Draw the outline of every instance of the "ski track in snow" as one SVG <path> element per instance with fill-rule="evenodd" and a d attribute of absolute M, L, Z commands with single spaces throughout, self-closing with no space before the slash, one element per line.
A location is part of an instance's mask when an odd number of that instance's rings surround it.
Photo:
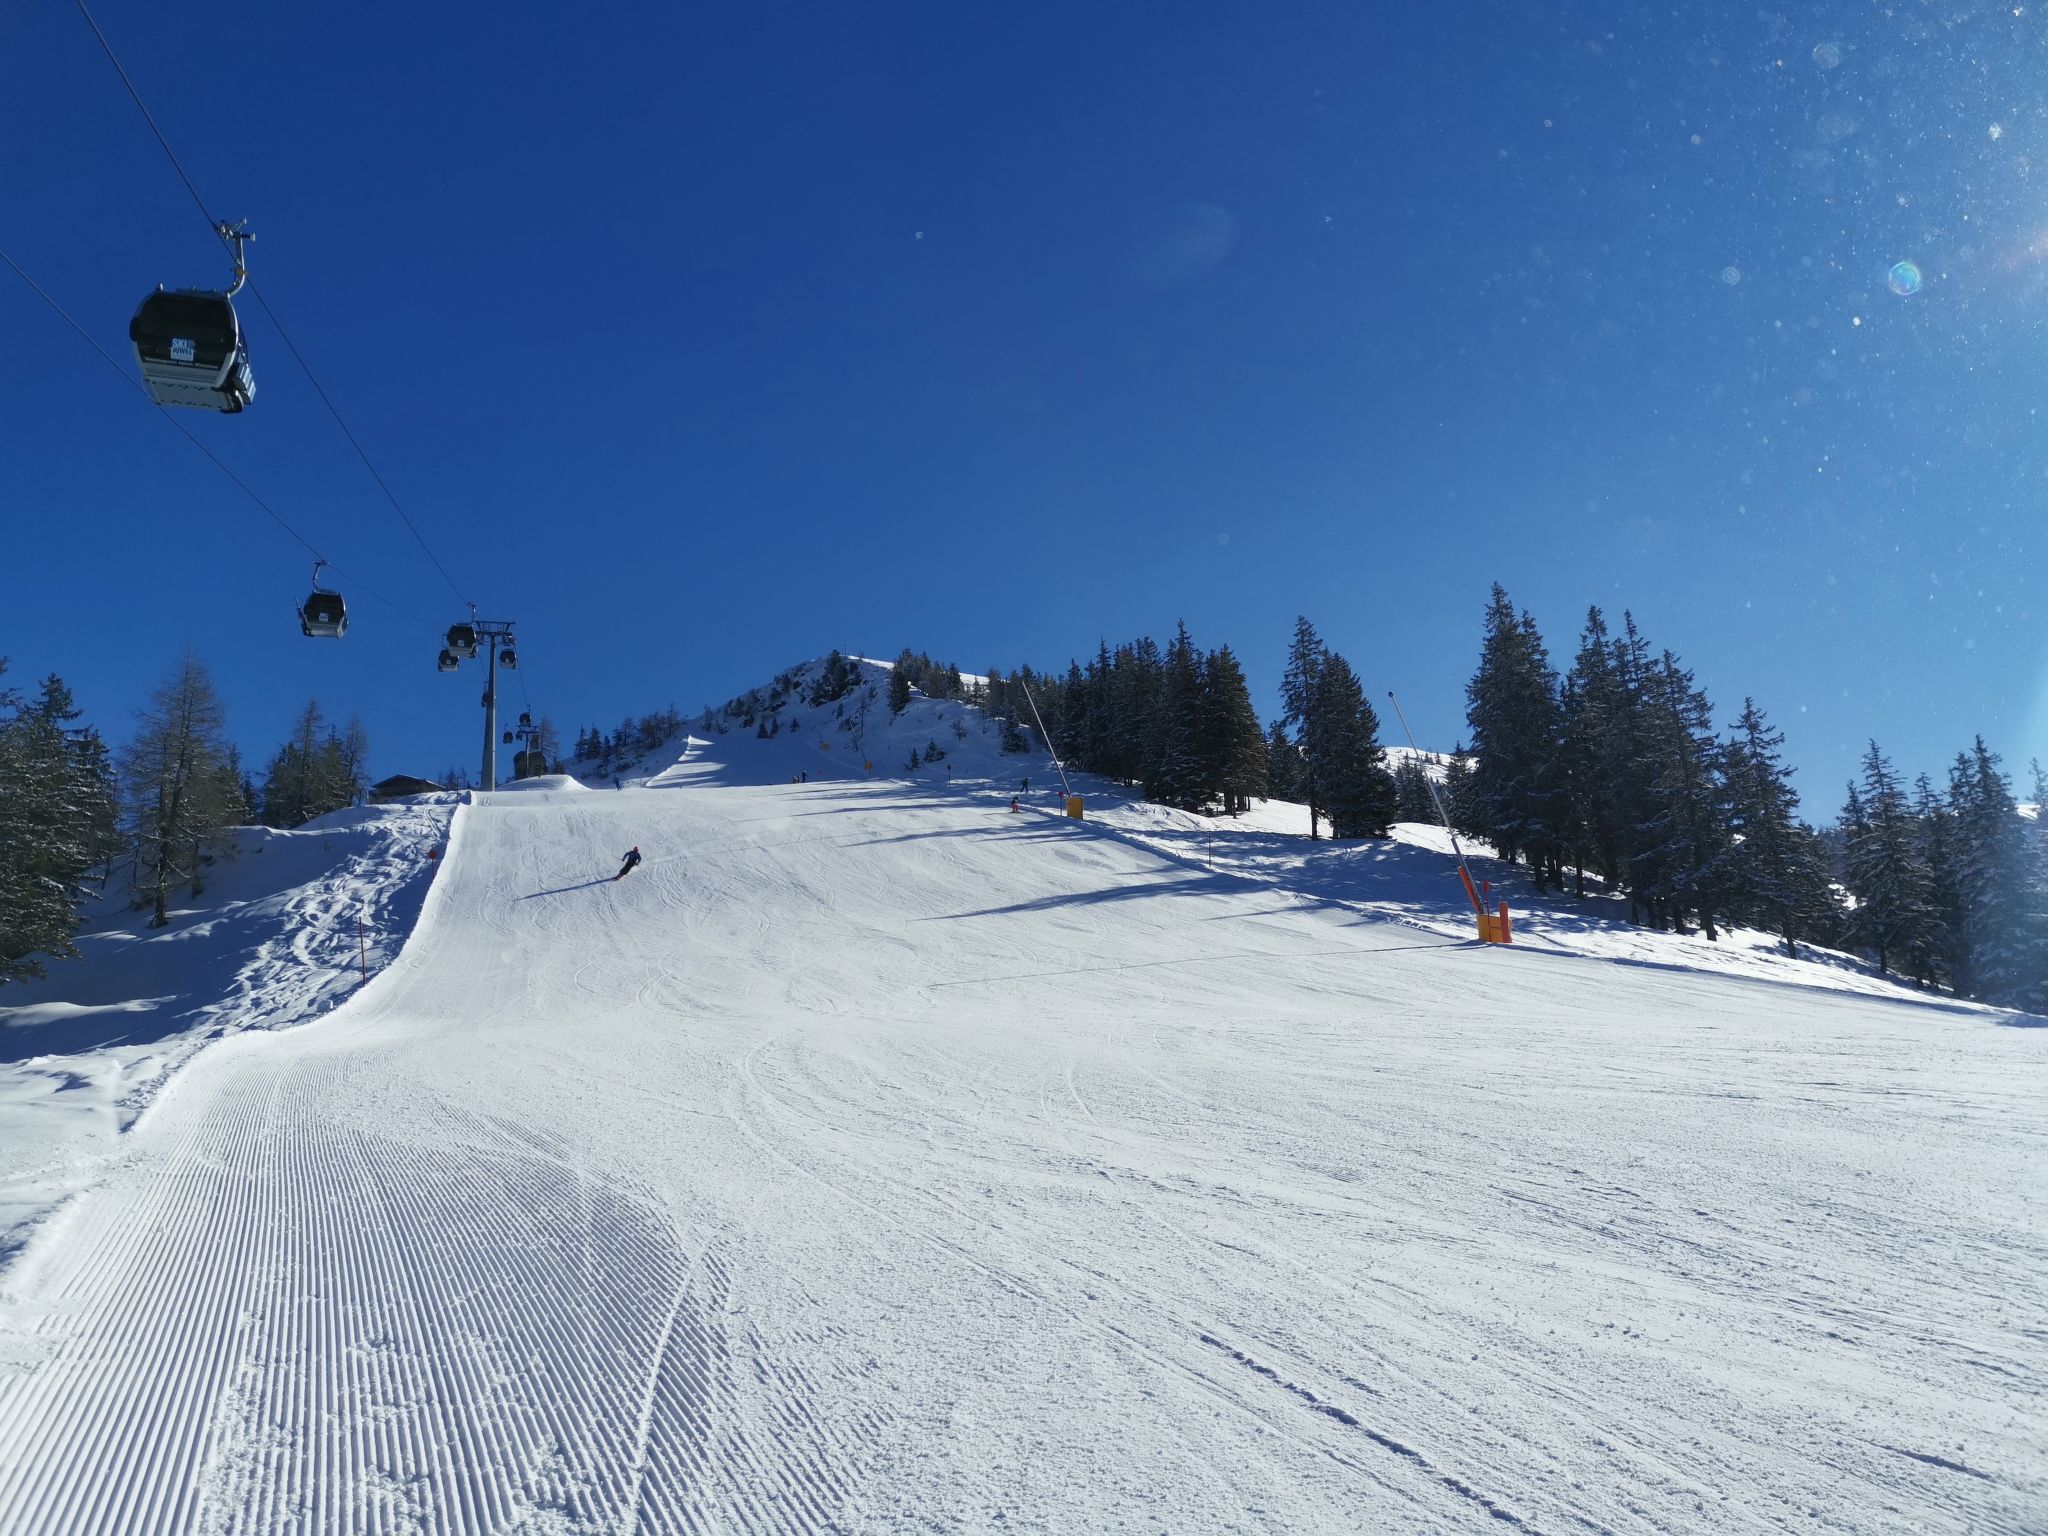
<path fill-rule="evenodd" d="M 752 741 L 716 744 L 626 794 L 532 791 L 478 797 L 404 951 L 382 977 L 316 1028 L 227 1038 L 197 1057 L 129 1137 L 130 1154 L 6 1273 L 0 1363 L 0 1529 L 10 1533 L 1031 1531 L 2038 1532 L 2048 1528 L 2048 1247 L 2038 1195 L 2048 1170 L 2048 1035 L 1884 1000 L 1480 948 L 1188 866 L 1119 836 L 929 785 L 776 782 L 815 757 Z M 648 859 L 627 881 L 598 883 L 632 842 Z"/>

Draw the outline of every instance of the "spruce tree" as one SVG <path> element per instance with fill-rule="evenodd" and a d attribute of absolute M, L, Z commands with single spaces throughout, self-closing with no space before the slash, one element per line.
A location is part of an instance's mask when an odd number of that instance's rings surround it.
<path fill-rule="evenodd" d="M 1959 755 L 1951 777 L 1951 802 L 1958 838 L 1963 895 L 1966 969 L 1961 985 L 1973 995 L 2003 1006 L 2023 1007 L 2037 991 L 2041 980 L 2030 943 L 2024 825 L 1999 762 L 1979 735 L 1968 754 Z"/>
<path fill-rule="evenodd" d="M 1203 682 L 1198 655 L 1183 621 L 1163 656 L 1157 693 L 1151 709 L 1147 734 L 1145 787 L 1148 800 L 1191 811 L 1205 811 L 1209 798 L 1200 733 L 1203 719 Z"/>
<path fill-rule="evenodd" d="M 1560 866 L 1561 733 L 1555 679 L 1532 618 L 1516 613 L 1504 589 L 1495 583 L 1487 612 L 1479 666 L 1466 691 L 1475 759 L 1472 793 L 1475 817 L 1483 834 L 1505 860 L 1527 859 L 1540 892 Z"/>
<path fill-rule="evenodd" d="M 1339 653 L 1327 652 L 1319 668 L 1304 735 L 1304 755 L 1310 774 L 1326 799 L 1333 838 L 1377 837 L 1386 835 L 1394 816 L 1394 785 L 1377 738 L 1377 718 L 1348 662 Z"/>
<path fill-rule="evenodd" d="M 1648 677 L 1639 738 L 1641 784 L 1632 863 L 1631 900 L 1647 904 L 1653 925 L 1684 933 L 1686 912 L 1696 912 L 1706 938 L 1718 938 L 1714 914 L 1721 897 L 1722 861 L 1726 846 L 1726 810 L 1710 702 L 1668 649 Z"/>
<path fill-rule="evenodd" d="M 887 700 L 892 717 L 899 716 L 910 705 L 912 682 L 905 664 L 901 659 L 890 672 L 887 688 Z"/>
<path fill-rule="evenodd" d="M 1912 814 L 1915 854 L 1926 875 L 1926 919 L 1909 956 L 1909 966 L 1915 976 L 1930 984 L 1954 988 L 1969 966 L 1965 947 L 1968 928 L 1960 850 L 1953 813 L 1925 773 L 1917 777 Z"/>
<path fill-rule="evenodd" d="M 1396 820 L 1407 823 L 1435 824 L 1438 819 L 1432 800 L 1426 773 L 1420 761 L 1412 756 L 1403 756 L 1394 770 L 1396 805 Z"/>
<path fill-rule="evenodd" d="M 43 975 L 40 956 L 72 957 L 86 874 L 111 855 L 111 779 L 98 734 L 72 724 L 80 717 L 64 680 L 54 674 L 45 679 L 35 700 L 25 705 L 13 689 L 0 689 L 0 982 Z"/>
<path fill-rule="evenodd" d="M 1266 740 L 1266 762 L 1267 792 L 1270 798 L 1293 803 L 1299 799 L 1300 753 L 1289 737 L 1284 721 L 1276 719 L 1271 723 Z"/>
<path fill-rule="evenodd" d="M 1806 924 L 1804 909 L 1811 896 L 1811 871 L 1800 867 L 1807 851 L 1796 835 L 1796 796 L 1790 785 L 1792 771 L 1782 760 L 1783 733 L 1771 727 L 1753 699 L 1747 698 L 1723 757 L 1727 794 L 1729 844 L 1727 896 L 1731 911 L 1745 921 L 1779 933 L 1789 955 L 1797 955 L 1796 942 Z"/>
<path fill-rule="evenodd" d="M 1209 654 L 1202 668 L 1202 723 L 1200 732 L 1204 783 L 1221 798 L 1223 814 L 1236 815 L 1249 810 L 1253 798 L 1268 793 L 1267 747 L 1241 666 L 1228 644 Z"/>
<path fill-rule="evenodd" d="M 1299 615 L 1282 682 L 1283 720 L 1302 756 L 1294 782 L 1295 794 L 1307 803 L 1310 812 L 1312 841 L 1318 836 L 1318 821 L 1326 804 L 1308 739 L 1309 723 L 1318 693 L 1321 674 L 1328 652 L 1307 617 Z"/>
<path fill-rule="evenodd" d="M 1857 898 L 1853 931 L 1857 941 L 1871 952 L 1881 973 L 1891 969 L 1915 950 L 1925 951 L 1930 926 L 1929 881 L 1918 854 L 1914 825 L 1901 785 L 1890 763 L 1873 739 L 1864 755 L 1862 783 L 1853 787 L 1843 820 L 1849 886 Z"/>

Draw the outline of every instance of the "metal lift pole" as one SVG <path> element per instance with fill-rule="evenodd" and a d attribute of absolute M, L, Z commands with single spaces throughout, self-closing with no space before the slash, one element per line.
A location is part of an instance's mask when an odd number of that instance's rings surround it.
<path fill-rule="evenodd" d="M 498 647 L 495 638 L 486 638 L 485 643 L 488 656 L 487 685 L 483 696 L 484 720 L 483 753 L 480 786 L 485 791 L 495 790 L 496 784 L 496 754 L 498 739 L 495 681 L 497 666 Z"/>
<path fill-rule="evenodd" d="M 1071 799 L 1072 791 L 1064 770 L 1064 766 L 1056 746 L 1050 738 L 1029 687 L 1019 680 L 1019 685 L 1025 694 L 1044 742 L 1052 756 L 1053 763 L 1060 777 L 1064 796 Z"/>

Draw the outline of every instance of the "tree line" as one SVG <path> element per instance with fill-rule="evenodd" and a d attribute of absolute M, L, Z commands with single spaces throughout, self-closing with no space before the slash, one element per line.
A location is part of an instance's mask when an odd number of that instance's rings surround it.
<path fill-rule="evenodd" d="M 150 909 L 152 926 L 165 926 L 173 892 L 203 893 L 209 867 L 233 851 L 231 828 L 253 824 L 290 828 L 361 801 L 367 793 L 368 734 L 358 718 L 331 726 L 315 700 L 309 702 L 257 781 L 245 771 L 237 748 L 227 735 L 226 708 L 203 662 L 188 653 L 151 692 L 137 714 L 132 736 L 114 753 L 96 728 L 86 724 L 64 679 L 51 673 L 30 696 L 0 684 L 0 982 L 40 976 L 47 957 L 73 957 L 84 904 L 124 877 L 135 909 Z"/>
<path fill-rule="evenodd" d="M 1470 747 L 1455 754 L 1445 780 L 1454 826 L 1529 869 L 1539 888 L 1597 885 L 1626 896 L 1631 920 L 1682 933 L 1693 923 L 1709 939 L 1731 921 L 1777 933 L 1791 954 L 1800 940 L 1862 950 L 1883 970 L 2012 1007 L 2048 1008 L 2048 825 L 2021 817 L 1999 759 L 1980 738 L 1952 764 L 1944 794 L 1922 775 L 1910 796 L 1874 741 L 1835 827 L 1824 832 L 1800 820 L 1781 733 L 1749 697 L 1723 735 L 1710 700 L 1672 650 L 1653 648 L 1628 613 L 1615 634 L 1598 607 L 1590 608 L 1571 665 L 1559 675 L 1534 620 L 1495 585 L 1485 618 L 1479 663 L 1467 689 Z M 2037 802 L 2044 790 L 2038 762 L 2031 769 Z"/>
<path fill-rule="evenodd" d="M 1326 647 L 1306 618 L 1298 621 L 1282 691 L 1286 713 L 1269 728 L 1262 727 L 1241 665 L 1228 644 L 1204 652 L 1182 622 L 1164 647 L 1149 636 L 1112 647 L 1105 641 L 1089 663 L 1071 662 L 1063 674 L 1039 674 L 1026 665 L 1007 676 L 993 667 L 974 691 L 979 701 L 1005 723 L 1005 744 L 1024 750 L 1023 731 L 1036 726 L 1032 703 L 1057 749 L 1072 767 L 1139 788 L 1152 801 L 1199 813 L 1241 814 L 1257 798 L 1300 799 L 1311 807 L 1311 836 L 1319 836 L 1324 821 L 1337 838 L 1386 835 L 1396 814 L 1396 786 L 1378 739 L 1379 721 L 1346 658 Z"/>

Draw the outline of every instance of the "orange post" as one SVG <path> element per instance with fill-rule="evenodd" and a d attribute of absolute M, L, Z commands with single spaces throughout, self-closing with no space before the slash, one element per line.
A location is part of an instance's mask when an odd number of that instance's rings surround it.
<path fill-rule="evenodd" d="M 1496 929 L 1496 942 L 1504 944 L 1513 944 L 1509 909 L 1507 903 L 1503 900 L 1499 905 Z"/>

